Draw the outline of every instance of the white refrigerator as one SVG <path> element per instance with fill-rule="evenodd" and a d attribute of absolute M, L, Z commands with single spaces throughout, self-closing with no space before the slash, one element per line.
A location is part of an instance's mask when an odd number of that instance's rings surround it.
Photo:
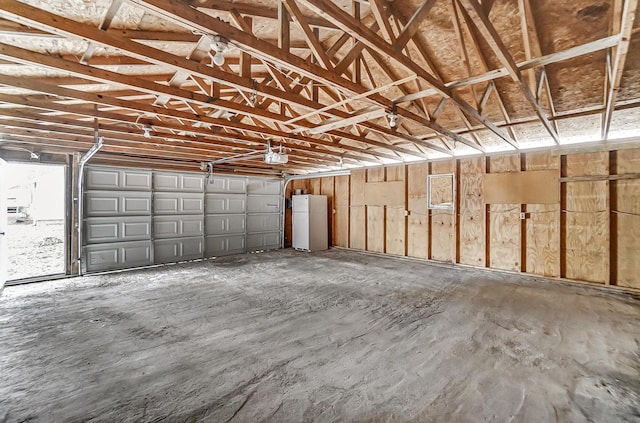
<path fill-rule="evenodd" d="M 294 249 L 305 251 L 315 251 L 328 249 L 328 228 L 327 197 L 324 195 L 293 195 L 292 200 L 292 245 Z"/>

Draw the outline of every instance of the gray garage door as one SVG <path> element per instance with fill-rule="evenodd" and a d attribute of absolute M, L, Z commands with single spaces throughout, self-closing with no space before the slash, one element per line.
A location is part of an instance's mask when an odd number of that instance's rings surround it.
<path fill-rule="evenodd" d="M 279 248 L 280 242 L 280 235 L 283 203 L 282 188 L 282 184 L 280 180 L 268 180 L 255 178 L 249 180 L 247 188 L 247 224 L 246 247 L 249 252 Z"/>
<path fill-rule="evenodd" d="M 211 175 L 206 186 L 206 202 L 205 206 L 206 214 L 205 221 L 206 243 L 206 256 L 210 257 L 241 253 L 246 251 L 246 217 L 247 191 L 248 178 L 239 178 Z"/>
<path fill-rule="evenodd" d="M 153 264 L 152 231 L 152 175 L 150 171 L 145 171 L 110 168 L 88 168 L 85 177 L 84 210 L 85 214 L 83 238 L 85 245 L 83 266 L 85 271 L 98 271 L 142 266 Z"/>
<path fill-rule="evenodd" d="M 155 263 L 166 263 L 204 258 L 204 177 L 200 174 L 191 174 L 170 172 L 153 172 L 153 240 Z"/>
<path fill-rule="evenodd" d="M 88 166 L 85 175 L 84 270 L 89 272 L 117 269 L 227 255 L 262 250 L 279 248 L 282 213 L 282 182 L 276 179 L 255 178 L 212 175 L 208 178 L 200 173 L 134 170 L 117 168 Z"/>

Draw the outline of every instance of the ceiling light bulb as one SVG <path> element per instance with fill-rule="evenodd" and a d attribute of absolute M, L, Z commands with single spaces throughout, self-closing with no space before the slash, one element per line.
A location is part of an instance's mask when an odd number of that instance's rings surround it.
<path fill-rule="evenodd" d="M 389 121 L 389 125 L 392 129 L 393 128 L 396 126 L 397 114 L 395 111 L 390 111 L 387 116 Z"/>
<path fill-rule="evenodd" d="M 216 53 L 213 57 L 213 63 L 218 66 L 222 66 L 225 62 L 225 59 L 222 53 L 220 52 L 216 52 Z"/>
<path fill-rule="evenodd" d="M 148 126 L 144 126 L 143 129 L 143 137 L 148 139 L 151 138 L 151 132 L 152 128 Z"/>

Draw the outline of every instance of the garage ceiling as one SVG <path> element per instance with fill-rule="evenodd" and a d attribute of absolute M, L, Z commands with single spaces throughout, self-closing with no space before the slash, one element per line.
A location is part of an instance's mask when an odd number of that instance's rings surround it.
<path fill-rule="evenodd" d="M 638 0 L 568 0 L 561 2 L 549 0 L 356 0 L 244 0 L 240 1 L 112 0 L 0 0 L 0 150 L 22 149 L 43 153 L 85 152 L 93 143 L 96 127 L 105 144 L 95 161 L 194 170 L 204 162 L 236 157 L 232 162 L 217 165 L 218 171 L 297 173 L 535 147 L 548 147 L 569 142 L 603 140 L 637 135 L 640 99 L 640 52 L 634 24 Z M 264 150 L 268 142 L 290 154 L 286 165 L 267 165 L 260 156 L 246 154 Z M 229 42 L 222 66 L 214 64 L 216 35 Z"/>

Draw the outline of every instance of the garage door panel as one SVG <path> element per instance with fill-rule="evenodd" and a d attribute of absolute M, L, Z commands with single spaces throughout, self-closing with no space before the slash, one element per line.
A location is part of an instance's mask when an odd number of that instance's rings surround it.
<path fill-rule="evenodd" d="M 205 219 L 206 235 L 220 235 L 228 233 L 244 234 L 245 228 L 245 215 L 207 215 Z"/>
<path fill-rule="evenodd" d="M 115 246 L 110 248 L 90 249 L 88 248 L 86 253 L 87 259 L 87 271 L 106 270 L 119 268 L 118 251 L 118 247 Z"/>
<path fill-rule="evenodd" d="M 113 215 L 120 213 L 120 201 L 121 199 L 114 195 L 110 197 L 102 196 L 99 197 L 88 193 L 87 199 L 85 203 L 88 216 Z"/>
<path fill-rule="evenodd" d="M 182 202 L 182 212 L 187 213 L 204 213 L 204 205 L 203 198 L 185 198 Z"/>
<path fill-rule="evenodd" d="M 121 215 L 151 215 L 151 193 L 122 191 L 123 192 L 93 191 L 86 192 L 85 203 L 86 217 L 95 217 Z"/>
<path fill-rule="evenodd" d="M 108 223 L 101 223 L 103 224 L 87 222 L 86 225 L 87 243 L 106 242 L 116 242 L 121 240 L 119 228 L 120 224 L 116 222 Z"/>
<path fill-rule="evenodd" d="M 181 234 L 184 236 L 200 236 L 204 235 L 204 219 L 202 216 L 192 217 L 183 216 L 185 217 L 181 217 L 182 226 L 182 230 Z"/>
<path fill-rule="evenodd" d="M 122 257 L 122 262 L 128 266 L 126 267 L 132 267 L 131 264 L 144 263 L 151 263 L 151 250 L 150 245 L 141 246 L 133 245 L 125 245 L 121 247 Z"/>
<path fill-rule="evenodd" d="M 149 191 L 151 188 L 151 173 L 148 171 L 141 171 L 124 169 L 106 168 L 96 168 L 92 167 L 86 169 L 85 185 L 87 190 L 132 190 Z"/>
<path fill-rule="evenodd" d="M 280 210 L 280 204 L 281 200 L 280 196 L 274 195 L 258 195 L 254 196 L 247 196 L 247 209 L 248 213 L 278 213 Z"/>
<path fill-rule="evenodd" d="M 202 214 L 204 211 L 204 203 L 203 194 L 199 193 L 183 193 L 162 192 L 154 194 L 154 214 L 159 215 L 172 215 L 185 213 L 192 214 Z"/>
<path fill-rule="evenodd" d="M 149 198 L 125 197 L 123 203 L 123 208 L 122 213 L 130 215 L 135 214 L 149 214 L 151 202 Z"/>
<path fill-rule="evenodd" d="M 87 189 L 115 189 L 120 187 L 120 171 L 115 169 L 87 169 L 86 178 L 86 185 Z"/>
<path fill-rule="evenodd" d="M 281 186 L 282 184 L 280 180 L 269 180 L 254 178 L 250 178 L 248 182 L 247 189 L 247 193 L 250 195 L 254 194 L 267 195 L 279 195 L 281 192 Z"/>
<path fill-rule="evenodd" d="M 179 216 L 158 216 L 154 218 L 154 238 L 172 238 L 185 237 L 202 236 L 204 233 L 204 225 L 203 216 L 198 216 L 181 215 Z"/>
<path fill-rule="evenodd" d="M 123 183 L 120 187 L 121 189 L 142 190 L 151 190 L 151 172 L 140 172 L 125 170 L 123 170 Z"/>
<path fill-rule="evenodd" d="M 86 271 L 96 271 L 135 267 L 153 264 L 152 255 L 151 241 L 135 241 L 119 243 L 90 245 L 85 247 L 86 267 Z"/>
<path fill-rule="evenodd" d="M 251 252 L 252 251 L 272 249 L 276 249 L 279 248 L 280 242 L 280 232 L 271 232 L 273 233 L 249 234 L 247 236 L 247 251 Z"/>
<path fill-rule="evenodd" d="M 245 193 L 247 190 L 247 178 L 230 177 L 218 176 L 213 175 L 209 178 L 209 182 L 206 184 L 206 193 Z"/>
<path fill-rule="evenodd" d="M 176 173 L 155 172 L 153 176 L 153 187 L 154 191 L 171 191 L 194 192 L 202 192 L 204 189 L 204 177 L 200 175 L 192 175 Z"/>
<path fill-rule="evenodd" d="M 256 232 L 266 232 L 270 231 L 279 230 L 280 226 L 281 214 L 251 214 L 247 216 L 247 230 L 249 233 Z"/>
<path fill-rule="evenodd" d="M 205 190 L 208 193 L 218 192 L 221 193 L 225 192 L 225 180 L 228 178 L 219 177 L 211 175 L 208 179 Z"/>
<path fill-rule="evenodd" d="M 246 206 L 246 197 L 242 195 L 206 194 L 206 214 L 215 214 L 219 213 L 224 214 L 244 214 Z"/>
<path fill-rule="evenodd" d="M 155 263 L 157 264 L 188 260 L 193 260 L 203 258 L 204 254 L 204 237 L 191 237 L 189 238 L 167 239 L 154 241 L 154 247 Z"/>
<path fill-rule="evenodd" d="M 232 235 L 228 236 L 208 236 L 206 239 L 206 256 L 209 257 L 220 256 L 243 253 L 245 250 L 245 239 L 244 235 Z"/>

